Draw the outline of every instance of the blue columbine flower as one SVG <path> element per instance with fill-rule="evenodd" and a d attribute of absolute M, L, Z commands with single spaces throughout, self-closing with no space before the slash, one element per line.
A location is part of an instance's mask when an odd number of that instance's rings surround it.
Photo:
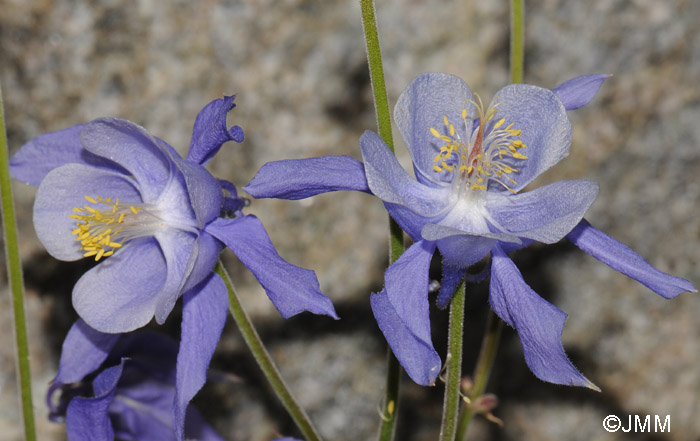
<path fill-rule="evenodd" d="M 376 320 L 397 357 L 413 380 L 422 385 L 433 385 L 442 363 L 431 342 L 428 297 L 428 268 L 436 247 L 443 256 L 443 277 L 437 305 L 446 307 L 467 268 L 490 254 L 490 303 L 495 312 L 518 331 L 528 366 L 539 379 L 560 384 L 594 387 L 567 359 L 560 341 L 566 314 L 537 295 L 525 282 L 507 253 L 537 241 L 551 244 L 566 237 L 586 252 L 667 298 L 696 289 L 687 281 L 656 270 L 632 250 L 590 226 L 582 217 L 598 193 L 598 184 L 583 180 L 562 181 L 521 193 L 530 182 L 567 155 L 571 140 L 571 126 L 565 111 L 581 107 L 592 99 L 607 75 L 586 75 L 570 80 L 551 90 L 524 84 L 509 85 L 499 91 L 487 107 L 473 94 L 466 83 L 456 76 L 430 72 L 416 77 L 398 99 L 393 115 L 412 158 L 415 178 L 408 174 L 378 135 L 368 130 L 360 139 L 364 164 L 344 156 L 266 163 L 244 190 L 255 197 L 302 198 L 333 190 L 354 190 L 370 192 L 381 198 L 391 215 L 415 242 L 385 273 L 385 288 L 370 298 Z"/>
<path fill-rule="evenodd" d="M 183 403 L 179 401 L 175 365 L 178 348 L 174 341 L 163 335 L 146 331 L 140 331 L 123 335 L 101 333 L 90 328 L 80 319 L 72 328 L 64 341 L 58 373 L 47 394 L 47 401 L 51 411 L 50 418 L 54 421 L 65 421 L 69 441 L 111 441 L 115 438 L 146 441 L 158 441 L 192 439 L 207 441 L 223 441 L 188 401 Z"/>
<path fill-rule="evenodd" d="M 73 305 L 80 316 L 93 328 L 106 333 L 126 332 L 143 326 L 154 317 L 158 323 L 163 323 L 181 294 L 191 292 L 193 296 L 201 286 L 210 283 L 222 288 L 221 280 L 210 282 L 212 270 L 222 249 L 227 245 L 260 282 L 279 311 L 286 318 L 305 310 L 337 317 L 330 300 L 321 293 L 315 273 L 287 263 L 276 252 L 262 224 L 254 215 L 243 215 L 244 200 L 238 197 L 234 184 L 216 179 L 203 167 L 228 140 L 243 141 L 243 130 L 237 126 L 227 129 L 226 114 L 235 107 L 233 96 L 211 101 L 196 117 L 188 157 L 184 161 L 173 148 L 138 125 L 122 119 L 104 118 L 40 136 L 23 146 L 11 160 L 11 173 L 17 179 L 38 187 L 34 210 L 34 225 L 38 236 L 52 257 L 69 261 L 91 256 L 102 262 L 82 276 L 73 290 Z M 218 293 L 225 298 L 225 288 Z"/>

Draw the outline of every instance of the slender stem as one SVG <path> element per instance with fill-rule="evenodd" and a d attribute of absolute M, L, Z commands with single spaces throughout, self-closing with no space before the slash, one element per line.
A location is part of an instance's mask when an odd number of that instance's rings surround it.
<path fill-rule="evenodd" d="M 381 52 L 378 35 L 374 4 L 373 0 L 360 0 L 363 26 L 364 29 L 370 76 L 373 93 L 378 126 L 378 133 L 393 153 L 394 150 L 390 115 L 384 75 Z"/>
<path fill-rule="evenodd" d="M 511 0 L 511 27 L 510 50 L 510 59 L 511 83 L 522 83 L 524 76 L 524 0 Z"/>
<path fill-rule="evenodd" d="M 375 9 L 373 0 L 360 0 L 363 28 L 364 30 L 370 77 L 373 94 L 379 134 L 393 153 L 394 151 L 393 138 L 391 124 L 391 120 L 385 83 L 381 51 L 379 42 Z M 401 366 L 389 347 L 387 358 L 387 371 L 385 396 L 382 406 L 382 416 L 378 438 L 381 441 L 390 441 L 394 438 L 398 409 L 398 401 L 400 389 Z M 403 231 L 391 217 L 389 221 L 390 239 L 390 263 L 395 262 L 404 251 L 403 238 Z"/>
<path fill-rule="evenodd" d="M 2 203 L 2 219 L 9 281 L 14 323 L 14 330 L 16 341 L 19 387 L 25 436 L 26 441 L 36 441 L 35 423 L 33 410 L 28 341 L 24 303 L 23 277 L 19 253 L 16 220 L 12 195 L 9 171 L 9 158 L 4 120 L 2 93 L 0 89 L 0 187 Z"/>
<path fill-rule="evenodd" d="M 440 434 L 440 441 L 454 441 L 457 425 L 457 419 L 459 410 L 462 358 L 465 293 L 466 289 L 464 279 L 457 289 L 451 303 L 450 310 L 448 344 L 446 380 L 445 397 L 443 407 L 443 416 Z"/>
<path fill-rule="evenodd" d="M 257 362 L 274 391 L 293 420 L 307 441 L 320 441 L 321 439 L 306 413 L 295 400 L 291 392 L 285 383 L 277 367 L 262 342 L 250 319 L 241 304 L 234 290 L 230 277 L 220 261 L 216 265 L 215 271 L 225 281 L 229 297 L 229 307 L 232 315 L 246 343 L 253 354 Z"/>
<path fill-rule="evenodd" d="M 469 399 L 474 400 L 483 394 L 489 378 L 493 365 L 503 327 L 503 322 L 497 317 L 493 311 L 490 311 L 486 327 L 486 331 L 474 373 L 474 384 L 468 396 Z M 469 406 L 465 406 L 460 417 L 459 425 L 457 433 L 457 441 L 461 441 L 465 439 L 466 433 L 473 414 Z"/>

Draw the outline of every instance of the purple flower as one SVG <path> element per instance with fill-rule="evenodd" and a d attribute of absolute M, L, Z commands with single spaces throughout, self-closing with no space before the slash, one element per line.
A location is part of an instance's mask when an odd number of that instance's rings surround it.
<path fill-rule="evenodd" d="M 122 335 L 101 333 L 90 328 L 80 319 L 74 324 L 64 342 L 58 375 L 53 382 L 47 395 L 51 420 L 56 421 L 65 420 L 68 437 L 70 441 L 129 439 L 147 441 L 194 439 L 205 441 L 222 441 L 194 407 L 178 401 L 178 388 L 175 367 L 178 345 L 168 337 L 153 332 L 143 331 Z"/>
<path fill-rule="evenodd" d="M 525 186 L 567 155 L 571 140 L 571 126 L 565 112 L 587 104 L 608 75 L 588 75 L 572 79 L 551 90 L 516 83 L 502 88 L 487 107 L 459 77 L 438 73 L 426 73 L 415 78 L 398 99 L 393 115 L 412 158 L 415 178 L 405 171 L 379 136 L 367 130 L 360 139 L 364 164 L 347 157 L 328 157 L 265 164 L 245 189 L 253 197 L 278 197 L 294 199 L 332 190 L 367 190 L 381 198 L 390 214 L 415 242 L 385 273 L 385 289 L 371 296 L 373 313 L 389 344 L 411 378 L 419 384 L 433 385 L 442 363 L 431 341 L 428 296 L 428 267 L 436 248 L 443 257 L 443 277 L 437 303 L 446 307 L 469 266 L 490 255 L 490 302 L 493 310 L 519 333 L 528 366 L 538 378 L 555 383 L 596 388 L 568 361 L 560 341 L 566 314 L 537 295 L 525 282 L 507 253 L 537 241 L 551 244 L 565 237 L 588 253 L 667 298 L 696 289 L 687 281 L 658 271 L 629 248 L 593 228 L 582 217 L 598 193 L 598 184 L 583 180 L 562 181 L 521 193 Z"/>
<path fill-rule="evenodd" d="M 243 215 L 244 200 L 239 198 L 234 185 L 214 178 L 203 166 L 229 140 L 242 142 L 243 134 L 241 127 L 226 128 L 226 114 L 236 106 L 233 96 L 211 101 L 197 116 L 187 159 L 183 160 L 173 148 L 134 123 L 117 118 L 103 118 L 37 137 L 22 147 L 11 160 L 11 172 L 15 178 L 38 187 L 34 210 L 34 224 L 38 236 L 52 257 L 69 261 L 92 256 L 101 263 L 82 276 L 73 290 L 73 304 L 79 315 L 94 329 L 108 333 L 126 332 L 142 327 L 154 317 L 158 323 L 163 323 L 181 295 L 210 283 L 220 288 L 219 295 L 225 298 L 226 292 L 220 280 L 211 283 L 212 270 L 222 249 L 227 246 L 258 279 L 281 314 L 286 318 L 305 310 L 337 317 L 330 300 L 321 293 L 315 273 L 287 263 L 277 254 L 262 224 L 254 215 Z"/>

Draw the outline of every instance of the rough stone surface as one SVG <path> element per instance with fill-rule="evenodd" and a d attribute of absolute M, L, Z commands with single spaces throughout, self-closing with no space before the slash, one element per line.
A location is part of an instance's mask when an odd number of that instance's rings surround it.
<path fill-rule="evenodd" d="M 237 106 L 228 120 L 245 128 L 245 144 L 225 146 L 210 167 L 214 174 L 243 186 L 265 161 L 342 153 L 359 158 L 358 136 L 375 125 L 357 0 L 172 1 L 3 0 L 0 15 L 0 77 L 11 153 L 35 136 L 102 116 L 130 118 L 185 153 L 195 115 L 206 102 L 223 94 L 238 93 Z M 628 244 L 660 268 L 699 283 L 700 189 L 700 1 L 600 0 L 582 2 L 547 0 L 528 4 L 526 28 L 526 81 L 550 88 L 580 73 L 614 73 L 590 105 L 571 114 L 575 135 L 570 156 L 535 183 L 577 178 L 598 180 L 602 192 L 586 217 L 596 226 Z M 477 418 L 471 435 L 482 440 L 694 440 L 700 432 L 700 298 L 696 293 L 666 301 L 565 243 L 527 249 L 514 258 L 528 281 L 543 296 L 570 314 L 562 340 L 572 360 L 603 392 L 557 387 L 538 381 L 527 371 L 515 331 L 505 331 L 490 388 L 501 400 L 495 414 L 507 423 L 503 429 Z M 386 252 L 386 213 L 370 195 L 348 194 L 318 196 L 308 201 L 255 201 L 248 211 L 261 217 L 281 255 L 293 263 L 317 270 L 322 287 L 337 304 L 341 322 L 307 315 L 283 322 L 253 278 L 229 253 L 224 259 L 247 306 L 290 384 L 327 439 L 365 440 L 374 438 L 383 383 L 384 342 L 371 317 L 367 295 L 381 286 Z M 451 72 L 462 77 L 486 100 L 508 81 L 508 2 L 388 0 L 377 4 L 390 104 L 414 76 L 425 71 Z M 55 371 L 62 338 L 75 317 L 70 306 L 70 288 L 90 263 L 57 263 L 43 251 L 31 227 L 33 190 L 19 183 L 14 187 L 24 259 L 36 413 L 41 440 L 64 440 L 63 426 L 47 423 L 43 394 Z M 269 441 L 278 434 L 299 435 L 255 367 L 233 325 L 229 324 L 213 366 L 236 376 L 208 385 L 195 401 L 227 440 Z M 438 439 L 442 387 L 425 389 L 405 382 L 398 440 L 415 441 Z M 0 295 L 0 322 L 4 331 L 0 348 L 0 434 L 9 441 L 20 440 L 9 298 Z M 671 415 L 672 433 L 610 434 L 602 429 L 602 418 L 609 415 Z M 485 284 L 471 288 L 465 336 L 465 372 L 472 370 L 487 310 Z M 435 310 L 434 341 L 444 355 L 446 314 Z M 400 159 L 407 164 L 407 155 L 395 133 Z M 164 329 L 177 332 L 176 315 Z M 0 266 L 1 282 L 6 293 L 5 265 Z"/>

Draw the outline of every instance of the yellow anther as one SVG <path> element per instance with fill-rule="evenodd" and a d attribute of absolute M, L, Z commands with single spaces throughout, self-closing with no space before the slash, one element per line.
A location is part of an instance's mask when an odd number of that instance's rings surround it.
<path fill-rule="evenodd" d="M 498 121 L 498 123 L 497 121 L 493 128 L 496 129 L 497 129 L 502 125 L 505 123 L 505 118 L 503 118 Z"/>
<path fill-rule="evenodd" d="M 119 219 L 118 218 L 117 223 L 123 223 L 124 217 L 125 217 L 125 213 L 121 213 Z"/>
<path fill-rule="evenodd" d="M 69 215 L 69 219 L 70 218 L 78 220 L 82 220 L 84 217 L 85 216 L 77 215 Z"/>
<path fill-rule="evenodd" d="M 443 156 L 443 152 L 439 153 L 434 157 L 433 162 L 439 162 Z"/>
<path fill-rule="evenodd" d="M 84 196 L 86 200 L 92 203 L 98 203 L 96 202 L 98 201 L 93 198 L 89 196 L 86 195 Z"/>
<path fill-rule="evenodd" d="M 447 116 L 443 116 L 444 125 L 447 126 L 449 125 L 449 122 Z"/>
<path fill-rule="evenodd" d="M 450 136 L 454 136 L 455 134 L 455 130 L 454 125 L 450 124 L 449 126 L 449 130 Z"/>
<path fill-rule="evenodd" d="M 516 152 L 512 154 L 513 157 L 517 159 L 528 159 L 528 157 L 518 152 Z"/>
<path fill-rule="evenodd" d="M 76 207 L 72 209 L 72 211 L 77 212 L 84 212 L 84 210 L 83 209 L 79 207 Z"/>
<path fill-rule="evenodd" d="M 487 190 L 486 186 L 478 184 L 475 184 L 470 187 L 473 189 Z"/>
<path fill-rule="evenodd" d="M 117 242 L 111 242 L 107 245 L 113 248 L 119 248 L 123 245 L 121 243 Z"/>
<path fill-rule="evenodd" d="M 110 251 L 105 252 L 102 257 L 107 257 L 111 256 L 114 252 L 114 250 L 110 250 Z"/>
<path fill-rule="evenodd" d="M 524 145 L 522 141 L 518 139 L 519 140 L 514 140 L 510 143 L 515 147 L 518 148 L 522 148 Z"/>
<path fill-rule="evenodd" d="M 105 251 L 103 248 L 99 250 L 95 258 L 95 261 L 99 261 L 103 256 L 105 252 Z"/>
<path fill-rule="evenodd" d="M 92 250 L 94 251 L 89 251 L 83 254 L 83 257 L 90 257 L 97 254 L 97 251 L 96 251 Z"/>
<path fill-rule="evenodd" d="M 129 207 L 132 213 L 137 214 L 138 214 L 138 211 L 136 207 L 132 206 Z"/>
<path fill-rule="evenodd" d="M 431 127 L 430 130 L 431 134 L 435 137 L 441 139 L 442 139 L 442 135 L 440 135 L 440 134 L 436 129 Z"/>
<path fill-rule="evenodd" d="M 433 167 L 434 171 L 438 172 L 442 172 L 443 170 L 443 169 L 436 165 L 433 165 Z"/>
<path fill-rule="evenodd" d="M 461 115 L 462 119 L 466 119 L 467 115 L 467 111 L 466 109 L 462 109 Z"/>

